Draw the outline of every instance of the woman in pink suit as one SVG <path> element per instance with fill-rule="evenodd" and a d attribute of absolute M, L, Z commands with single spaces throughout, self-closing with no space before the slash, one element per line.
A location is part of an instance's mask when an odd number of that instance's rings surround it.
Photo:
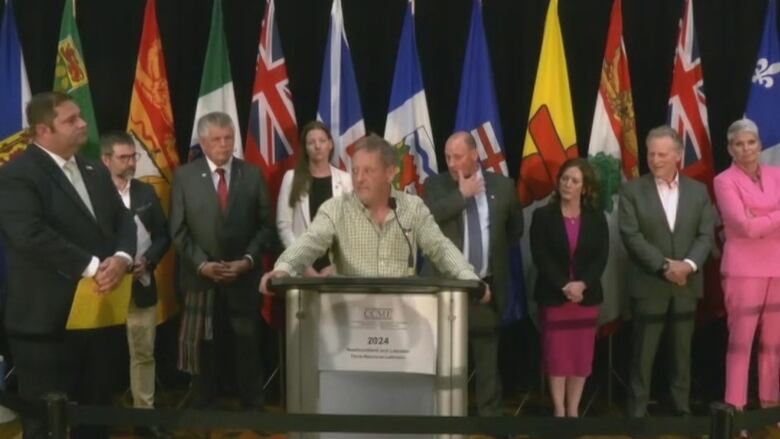
<path fill-rule="evenodd" d="M 746 118 L 732 123 L 728 130 L 728 150 L 733 159 L 733 164 L 714 179 L 714 187 L 718 205 L 724 224 L 725 242 L 721 266 L 725 304 L 728 316 L 729 340 L 726 362 L 726 388 L 725 401 L 742 410 L 747 402 L 748 372 L 754 335 L 760 325 L 760 338 L 758 358 L 759 398 L 763 407 L 778 405 L 780 398 L 780 220 L 780 168 L 760 163 L 761 143 L 756 123 Z"/>

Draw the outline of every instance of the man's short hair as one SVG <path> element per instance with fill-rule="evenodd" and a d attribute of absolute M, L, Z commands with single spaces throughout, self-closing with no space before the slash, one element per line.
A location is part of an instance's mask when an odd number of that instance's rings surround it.
<path fill-rule="evenodd" d="M 229 127 L 235 129 L 235 127 L 232 118 L 227 113 L 216 111 L 204 115 L 198 120 L 197 127 L 197 133 L 199 138 L 204 138 L 208 133 L 209 128 L 213 126 L 218 127 Z"/>
<path fill-rule="evenodd" d="M 683 151 L 683 145 L 682 140 L 679 134 L 671 126 L 667 125 L 661 125 L 650 130 L 647 135 L 645 144 L 649 147 L 651 141 L 660 138 L 666 137 L 672 139 L 678 151 L 681 152 Z"/>
<path fill-rule="evenodd" d="M 49 127 L 53 127 L 53 122 L 56 117 L 56 107 L 67 101 L 73 101 L 73 98 L 67 94 L 59 91 L 49 91 L 36 94 L 32 96 L 26 107 L 25 111 L 29 126 L 28 132 L 31 136 L 35 136 L 35 127 L 39 124 L 44 124 Z"/>
<path fill-rule="evenodd" d="M 446 142 L 447 143 L 459 138 L 471 149 L 476 149 L 477 147 L 476 141 L 474 137 L 470 132 L 466 131 L 459 131 L 450 135 Z"/>
<path fill-rule="evenodd" d="M 114 152 L 114 146 L 118 144 L 129 145 L 134 146 L 135 144 L 132 136 L 128 133 L 124 131 L 120 131 L 116 130 L 108 133 L 102 136 L 100 140 L 100 146 L 101 154 L 111 156 Z"/>
<path fill-rule="evenodd" d="M 363 151 L 371 153 L 379 152 L 381 161 L 385 168 L 397 165 L 396 149 L 388 141 L 374 133 L 371 133 L 357 141 L 355 145 L 353 155 L 359 151 Z"/>
<path fill-rule="evenodd" d="M 758 138 L 760 138 L 759 129 L 755 123 L 755 122 L 748 118 L 744 118 L 735 121 L 730 125 L 727 131 L 727 140 L 729 144 L 733 141 L 737 134 L 744 132 L 748 132 L 754 134 Z"/>

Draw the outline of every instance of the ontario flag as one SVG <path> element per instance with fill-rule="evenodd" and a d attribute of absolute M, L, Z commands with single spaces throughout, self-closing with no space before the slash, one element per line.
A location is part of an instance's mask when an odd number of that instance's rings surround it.
<path fill-rule="evenodd" d="M 602 279 L 604 298 L 600 308 L 600 319 L 602 323 L 613 322 L 620 318 L 627 304 L 622 290 L 626 271 L 627 255 L 618 230 L 617 217 L 618 191 L 623 181 L 631 180 L 638 177 L 638 144 L 628 62 L 623 36 L 622 7 L 622 0 L 614 0 L 607 38 L 588 151 L 589 160 L 598 174 L 600 190 L 600 199 L 603 203 L 610 235 L 609 255 Z M 611 334 L 618 325 L 607 325 L 602 327 L 602 334 Z"/>
<path fill-rule="evenodd" d="M 397 148 L 399 170 L 394 183 L 397 189 L 421 195 L 423 182 L 430 176 L 438 173 L 438 169 L 431 127 L 415 38 L 413 4 L 411 0 L 407 4 L 400 40 L 386 123 L 384 138 Z"/>
<path fill-rule="evenodd" d="M 668 124 L 677 131 L 683 142 L 683 158 L 680 166 L 682 173 L 703 183 L 712 191 L 712 182 L 715 174 L 711 143 L 708 128 L 708 119 L 702 66 L 694 23 L 693 0 L 686 0 L 682 16 L 679 23 L 679 32 L 674 61 L 673 77 L 668 106 Z M 716 226 L 715 235 L 716 248 L 703 267 L 704 277 L 704 295 L 698 306 L 697 319 L 700 324 L 721 316 L 725 313 L 719 268 L 722 244 L 719 231 L 722 226 Z"/>
<path fill-rule="evenodd" d="M 262 170 L 275 206 L 281 180 L 285 172 L 293 166 L 298 150 L 297 124 L 284 56 L 282 49 L 279 31 L 275 18 L 275 0 L 267 0 L 264 16 L 261 27 L 256 70 L 245 153 L 246 160 L 259 166 Z M 270 296 L 263 301 L 262 316 L 271 327 L 279 329 L 283 326 L 284 312 L 284 301 Z M 275 255 L 264 255 L 263 262 L 266 269 L 270 269 Z"/>
<path fill-rule="evenodd" d="M 12 2 L 6 0 L 4 13 L 0 27 L 0 102 L 4 103 L 0 107 L 0 166 L 24 150 L 30 140 L 25 129 L 27 124 L 25 108 L 31 96 L 23 55 L 16 24 Z"/>
<path fill-rule="evenodd" d="M 285 61 L 278 29 L 275 18 L 275 7 L 274 0 L 267 0 L 264 17 L 261 27 L 256 70 L 245 151 L 246 160 L 259 166 L 262 170 L 275 203 L 282 177 L 285 171 L 292 167 L 298 150 L 298 129 Z"/>
<path fill-rule="evenodd" d="M 668 104 L 667 123 L 677 131 L 682 139 L 684 148 L 681 166 L 683 174 L 700 181 L 711 187 L 714 171 L 714 165 L 708 127 L 707 109 L 700 53 L 694 25 L 693 12 L 693 1 L 685 0 L 684 11 L 679 23 L 679 34 L 675 53 L 672 85 Z"/>
<path fill-rule="evenodd" d="M 469 131 L 476 141 L 483 169 L 508 177 L 508 170 L 503 150 L 503 137 L 493 78 L 490 56 L 485 34 L 480 0 L 473 0 L 471 21 L 465 55 L 455 126 L 455 131 Z M 508 302 L 505 313 L 502 319 L 504 323 L 510 323 L 522 318 L 526 307 L 525 288 L 522 259 L 519 243 L 510 246 L 509 260 L 511 273 Z"/>
<path fill-rule="evenodd" d="M 166 66 L 157 19 L 156 0 L 147 0 L 136 68 L 136 76 L 133 84 L 127 129 L 135 141 L 136 151 L 141 155 L 137 164 L 135 177 L 152 185 L 161 201 L 164 211 L 168 214 L 170 203 L 170 193 L 174 169 L 179 165 L 179 160 Z M 178 311 L 178 307 L 174 287 L 174 254 L 172 248 L 166 254 L 155 270 L 158 295 L 158 321 L 162 322 Z"/>
<path fill-rule="evenodd" d="M 501 175 L 508 176 L 508 170 L 503 149 L 503 137 L 497 102 L 490 57 L 484 29 L 481 4 L 481 0 L 473 0 L 471 21 L 465 55 L 455 126 L 455 131 L 465 131 L 470 132 L 476 141 L 483 168 L 487 170 Z"/>
<path fill-rule="evenodd" d="M 536 207 L 544 203 L 555 188 L 557 174 L 562 164 L 568 159 L 578 157 L 578 150 L 565 51 L 558 14 L 558 0 L 550 0 L 546 17 L 542 43 L 524 144 L 518 184 L 518 195 L 523 204 L 526 230 L 523 235 L 522 246 L 525 254 L 530 254 L 529 231 L 532 214 Z M 536 270 L 530 258 L 523 260 L 527 291 L 533 291 L 531 283 L 536 276 Z M 530 315 L 536 314 L 531 310 Z"/>
<path fill-rule="evenodd" d="M 365 136 L 366 131 L 349 47 L 344 28 L 341 0 L 334 0 L 332 5 L 328 38 L 326 45 L 319 100 L 317 119 L 324 123 L 330 129 L 334 144 L 333 165 L 343 169 L 351 169 L 351 151 L 356 141 Z"/>

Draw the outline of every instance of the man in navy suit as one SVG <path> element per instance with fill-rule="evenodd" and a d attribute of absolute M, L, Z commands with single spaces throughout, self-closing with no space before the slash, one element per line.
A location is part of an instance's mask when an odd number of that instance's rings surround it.
<path fill-rule="evenodd" d="M 34 95 L 26 109 L 33 143 L 18 157 L 0 168 L 0 231 L 6 245 L 8 264 L 8 294 L 5 312 L 5 324 L 18 377 L 20 396 L 36 399 L 48 393 L 59 392 L 82 404 L 107 404 L 110 375 L 105 365 L 106 330 L 69 331 L 65 328 L 77 284 L 83 278 L 93 278 L 97 286 L 96 294 L 109 294 L 132 266 L 136 245 L 136 232 L 134 223 L 118 194 L 105 166 L 76 155 L 87 139 L 86 122 L 81 118 L 79 106 L 67 95 L 56 91 Z M 25 415 L 23 422 L 24 438 L 46 438 L 47 434 L 45 420 Z M 71 438 L 108 437 L 105 427 L 79 426 L 71 429 Z"/>

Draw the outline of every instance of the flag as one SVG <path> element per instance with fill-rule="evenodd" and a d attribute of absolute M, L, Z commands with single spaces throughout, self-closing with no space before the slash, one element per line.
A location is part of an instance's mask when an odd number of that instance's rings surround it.
<path fill-rule="evenodd" d="M 762 161 L 767 164 L 780 165 L 780 136 L 780 126 L 777 122 L 777 115 L 780 110 L 780 86 L 776 83 L 780 69 L 780 51 L 776 20 L 776 0 L 769 0 L 761 44 L 758 52 L 755 70 L 751 82 L 745 116 L 755 122 L 758 126 L 763 145 L 762 156 Z"/>
<path fill-rule="evenodd" d="M 62 19 L 56 59 L 53 90 L 64 92 L 71 96 L 80 108 L 82 119 L 86 122 L 88 137 L 86 145 L 81 149 L 81 153 L 92 159 L 99 159 L 100 155 L 98 127 L 96 122 L 87 73 L 83 56 L 80 39 L 76 22 L 76 12 L 74 0 L 65 0 Z"/>
<path fill-rule="evenodd" d="M 674 61 L 674 68 L 668 108 L 668 124 L 677 131 L 683 142 L 683 158 L 680 166 L 682 173 L 707 185 L 712 196 L 712 184 L 715 173 L 711 145 L 708 128 L 708 119 L 703 74 L 693 15 L 693 1 L 686 0 L 683 13 L 679 23 L 679 32 Z M 715 248 L 703 267 L 704 279 L 704 295 L 698 306 L 697 315 L 698 322 L 702 323 L 721 316 L 725 313 L 719 268 L 722 243 L 719 238 L 720 225 L 716 225 L 715 234 Z"/>
<path fill-rule="evenodd" d="M 422 194 L 422 185 L 429 176 L 438 173 L 438 169 L 431 127 L 415 38 L 413 2 L 408 0 L 402 28 L 386 122 L 384 138 L 397 148 L 399 171 L 393 183 L 397 189 L 419 194 Z"/>
<path fill-rule="evenodd" d="M 0 166 L 25 149 L 30 139 L 25 130 L 27 124 L 25 108 L 31 97 L 23 55 L 16 25 L 12 2 L 5 0 L 5 10 L 0 27 L 0 100 L 3 104 L 0 108 Z"/>
<path fill-rule="evenodd" d="M 365 135 L 365 126 L 350 52 L 344 28 L 341 0 L 333 0 L 328 38 L 326 45 L 317 117 L 322 122 L 329 127 L 333 138 L 334 146 L 333 164 L 343 169 L 349 169 L 351 153 L 354 143 Z"/>
<path fill-rule="evenodd" d="M 293 167 L 298 151 L 298 130 L 291 92 L 288 87 L 289 83 L 286 66 L 277 24 L 275 18 L 275 7 L 274 0 L 267 0 L 264 17 L 261 27 L 256 71 L 245 154 L 248 161 L 261 167 L 273 200 L 272 206 L 275 207 L 281 181 L 285 171 Z M 284 300 L 274 297 L 266 297 L 263 301 L 262 316 L 271 327 L 281 329 L 284 316 Z M 271 269 L 273 255 L 266 255 L 262 260 L 267 271 Z"/>
<path fill-rule="evenodd" d="M 140 155 L 136 168 L 135 177 L 152 185 L 161 201 L 164 211 L 168 214 L 173 171 L 179 164 L 179 158 L 165 61 L 157 19 L 156 0 L 147 0 L 136 68 L 136 76 L 133 84 L 127 130 L 134 137 L 136 150 Z M 155 270 L 158 295 L 157 313 L 159 322 L 165 321 L 178 310 L 174 286 L 174 256 L 172 248 L 166 254 Z"/>
<path fill-rule="evenodd" d="M 214 0 L 213 5 L 209 37 L 201 81 L 190 145 L 190 159 L 198 157 L 201 153 L 197 130 L 197 122 L 203 116 L 211 112 L 218 111 L 228 114 L 232 119 L 234 126 L 234 157 L 243 158 L 243 147 L 239 129 L 236 103 L 229 60 L 228 50 L 223 26 L 222 0 Z"/>
<path fill-rule="evenodd" d="M 286 65 L 275 17 L 275 9 L 274 0 L 267 0 L 264 17 L 261 27 L 256 70 L 245 153 L 247 161 L 260 166 L 275 202 L 283 174 L 294 165 L 294 159 L 298 152 L 298 130 L 292 96 L 290 91 Z"/>
<path fill-rule="evenodd" d="M 622 0 L 614 0 L 607 38 L 588 151 L 589 160 L 598 174 L 600 187 L 600 199 L 604 206 L 610 236 L 609 255 L 602 279 L 604 299 L 601 305 L 600 318 L 602 323 L 614 321 L 619 318 L 625 305 L 624 299 L 627 295 L 622 292 L 627 264 L 627 254 L 623 246 L 617 223 L 617 208 L 619 187 L 623 181 L 633 179 L 639 176 L 638 159 L 638 144 L 628 62 L 623 36 L 622 9 Z"/>
<path fill-rule="evenodd" d="M 686 0 L 684 11 L 679 23 L 679 34 L 675 53 L 673 77 L 668 106 L 667 120 L 669 125 L 677 131 L 682 139 L 684 148 L 681 166 L 683 174 L 696 179 L 710 186 L 714 175 L 714 165 L 708 127 L 707 109 L 699 47 L 694 26 L 692 0 Z"/>
<path fill-rule="evenodd" d="M 31 97 L 22 50 L 18 34 L 11 0 L 6 0 L 3 18 L 0 24 L 0 102 L 4 103 L 0 107 L 0 167 L 25 149 L 29 141 L 29 137 L 25 129 L 27 124 L 25 108 Z M 4 244 L 0 240 L 0 304 L 5 302 L 5 291 L 7 275 Z"/>
<path fill-rule="evenodd" d="M 526 133 L 524 141 L 518 184 L 518 196 L 525 207 L 524 212 L 526 229 L 522 241 L 524 254 L 530 254 L 529 230 L 533 210 L 547 200 L 555 188 L 557 174 L 562 164 L 568 159 L 578 157 L 578 150 L 565 52 L 558 14 L 558 0 L 550 0 L 546 17 L 542 43 Z M 523 260 L 527 291 L 533 291 L 532 283 L 536 276 L 531 257 Z"/>
<path fill-rule="evenodd" d="M 555 188 L 555 181 L 559 168 L 567 159 L 578 157 L 578 152 L 565 52 L 558 15 L 558 0 L 550 0 L 546 18 L 542 44 L 526 134 L 524 142 L 518 187 L 520 199 L 526 207 L 536 201 L 545 200 Z"/>
<path fill-rule="evenodd" d="M 455 125 L 455 131 L 463 131 L 470 132 L 476 141 L 480 159 L 483 169 L 508 177 L 508 170 L 503 150 L 503 136 L 493 78 L 491 63 L 485 34 L 480 0 L 473 0 L 471 22 L 468 36 Z M 507 308 L 503 318 L 504 324 L 521 319 L 524 314 L 526 302 L 520 245 L 516 244 L 511 246 L 509 255 L 511 275 Z"/>
<path fill-rule="evenodd" d="M 503 136 L 493 78 L 493 73 L 485 34 L 480 0 L 473 0 L 471 23 L 468 37 L 455 124 L 455 131 L 465 131 L 470 132 L 476 141 L 483 168 L 501 175 L 508 176 L 508 170 L 503 150 Z"/>

